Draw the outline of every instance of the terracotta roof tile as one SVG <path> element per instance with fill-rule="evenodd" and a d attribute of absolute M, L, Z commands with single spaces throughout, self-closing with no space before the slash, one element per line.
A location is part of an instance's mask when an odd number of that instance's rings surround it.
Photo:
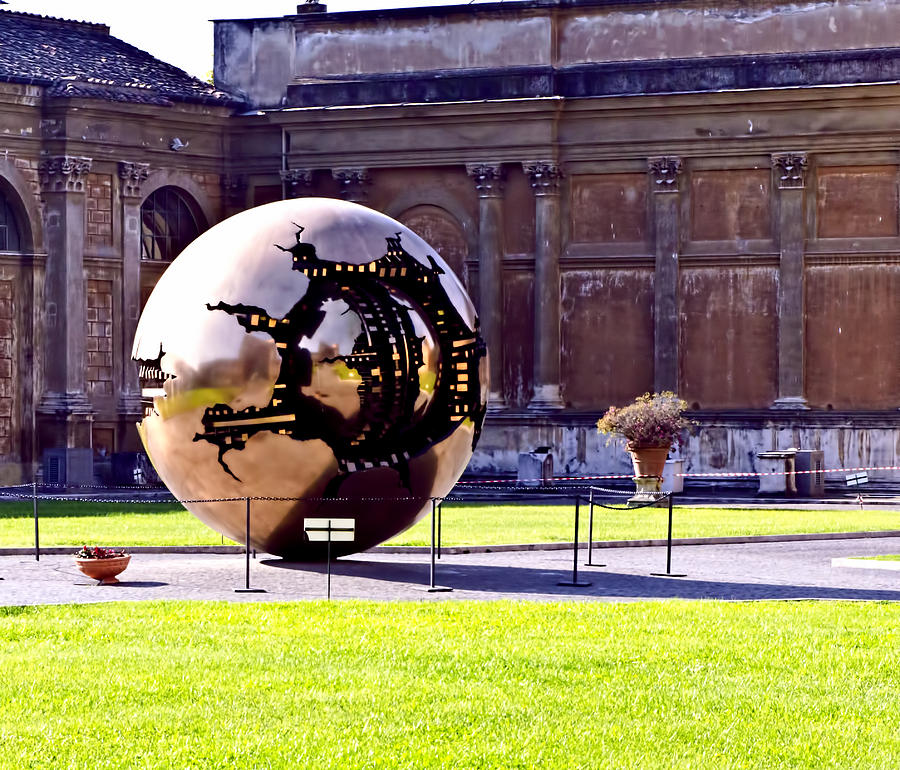
<path fill-rule="evenodd" d="M 145 103 L 197 102 L 233 105 L 241 103 L 237 97 L 221 91 L 174 66 L 159 60 L 142 50 L 110 35 L 108 26 L 0 10 L 0 80 L 37 83 L 49 86 L 49 94 L 60 97 L 100 98 L 105 100 Z"/>

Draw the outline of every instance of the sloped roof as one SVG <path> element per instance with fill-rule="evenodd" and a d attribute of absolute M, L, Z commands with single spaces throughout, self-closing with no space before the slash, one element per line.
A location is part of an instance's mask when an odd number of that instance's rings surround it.
<path fill-rule="evenodd" d="M 229 105 L 240 104 L 239 99 L 208 84 L 130 44 L 111 36 L 106 25 L 60 19 L 30 14 L 0 10 L 0 80 L 47 85 L 49 94 L 60 97 L 75 97 L 146 103 L 196 102 Z"/>

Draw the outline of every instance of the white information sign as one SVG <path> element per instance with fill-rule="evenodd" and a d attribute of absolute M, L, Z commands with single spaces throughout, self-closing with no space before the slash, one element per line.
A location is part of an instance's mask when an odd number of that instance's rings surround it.
<path fill-rule="evenodd" d="M 355 535 L 355 519 L 351 518 L 304 518 L 304 529 L 311 542 L 327 542 L 329 538 L 333 542 L 353 542 Z"/>

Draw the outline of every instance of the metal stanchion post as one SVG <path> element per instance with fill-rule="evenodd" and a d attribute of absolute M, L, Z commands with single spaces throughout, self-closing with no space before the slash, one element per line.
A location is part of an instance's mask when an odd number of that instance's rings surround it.
<path fill-rule="evenodd" d="M 594 498 L 594 490 L 593 487 L 590 491 L 589 500 L 589 527 L 588 550 L 588 559 L 585 566 L 601 567 L 605 567 L 605 564 L 596 564 L 592 562 L 593 539 L 594 507 L 595 509 Z"/>
<path fill-rule="evenodd" d="M 437 586 L 435 582 L 436 538 L 437 498 L 431 498 L 431 537 L 430 560 L 430 582 L 427 592 L 448 592 L 453 590 L 452 588 L 443 586 Z"/>
<path fill-rule="evenodd" d="M 579 510 L 580 498 L 577 494 L 575 497 L 575 521 L 573 571 L 571 581 L 560 581 L 556 584 L 562 586 L 585 587 L 592 585 L 592 582 L 578 581 L 578 562 L 579 540 Z"/>
<path fill-rule="evenodd" d="M 40 557 L 39 538 L 39 520 L 38 513 L 37 484 L 35 480 L 32 485 L 33 489 L 33 506 L 34 528 L 34 550 L 35 560 L 39 561 Z"/>
<path fill-rule="evenodd" d="M 331 519 L 328 523 L 327 534 L 327 584 L 326 599 L 330 602 L 331 584 L 331 534 L 332 532 Z"/>
<path fill-rule="evenodd" d="M 244 593 L 264 593 L 265 589 L 250 587 L 250 555 L 251 551 L 250 544 L 250 514 L 251 498 L 245 498 L 246 508 L 246 522 L 245 545 L 245 587 L 233 589 L 235 592 Z"/>
<path fill-rule="evenodd" d="M 677 577 L 685 577 L 686 573 L 671 573 L 671 566 L 672 533 L 673 513 L 673 502 L 672 493 L 668 493 L 668 522 L 667 545 L 667 553 L 666 572 L 662 573 L 650 573 L 654 576 Z"/>
<path fill-rule="evenodd" d="M 441 557 L 442 537 L 442 511 L 443 499 L 437 504 L 437 551 L 436 556 L 439 561 Z"/>

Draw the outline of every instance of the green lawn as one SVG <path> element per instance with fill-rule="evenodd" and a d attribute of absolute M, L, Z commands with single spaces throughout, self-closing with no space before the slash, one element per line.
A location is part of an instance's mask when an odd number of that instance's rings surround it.
<path fill-rule="evenodd" d="M 40 541 L 43 546 L 94 544 L 117 545 L 211 545 L 223 543 L 222 538 L 176 504 L 168 503 L 105 503 L 41 501 L 40 506 Z M 676 506 L 674 513 L 674 537 L 690 537 L 821 532 L 900 530 L 900 512 L 875 508 L 838 510 L 774 510 L 730 508 L 692 508 Z M 573 540 L 573 505 L 464 504 L 447 502 L 443 507 L 442 536 L 443 545 L 456 545 L 559 542 Z M 668 511 L 654 508 L 617 511 L 595 508 L 594 540 L 665 538 Z M 32 545 L 34 533 L 31 504 L 27 502 L 0 503 L 0 547 Z M 430 517 L 390 542 L 401 545 L 427 545 L 430 541 Z M 581 540 L 587 539 L 588 507 L 581 505 Z"/>
<path fill-rule="evenodd" d="M 428 603 L 123 603 L 0 609 L 0 768 L 342 768 L 795 768 L 895 768 L 900 751 L 900 703 L 895 686 L 900 660 L 900 605 L 887 603 L 738 603 L 669 601 L 628 604 L 469 602 Z"/>
<path fill-rule="evenodd" d="M 217 545 L 223 542 L 222 537 L 190 514 L 180 505 L 169 503 L 105 503 L 54 501 L 39 501 L 40 542 L 42 546 L 95 544 L 124 545 Z M 32 503 L 12 502 L 0 503 L 0 547 L 31 546 L 34 541 L 34 527 Z"/>
<path fill-rule="evenodd" d="M 673 533 L 675 537 L 693 537 L 859 531 L 900 530 L 900 512 L 876 509 L 818 510 L 802 510 L 739 508 L 690 508 L 676 506 L 673 513 Z M 572 541 L 574 526 L 574 506 L 466 504 L 445 504 L 442 519 L 442 542 L 446 545 L 559 542 Z M 628 510 L 609 510 L 596 507 L 593 538 L 597 540 L 650 539 L 666 537 L 667 509 L 647 508 Z M 430 543 L 430 518 L 426 519 L 394 539 L 393 544 L 424 545 Z M 588 534 L 588 508 L 582 504 L 580 537 L 586 541 Z"/>

